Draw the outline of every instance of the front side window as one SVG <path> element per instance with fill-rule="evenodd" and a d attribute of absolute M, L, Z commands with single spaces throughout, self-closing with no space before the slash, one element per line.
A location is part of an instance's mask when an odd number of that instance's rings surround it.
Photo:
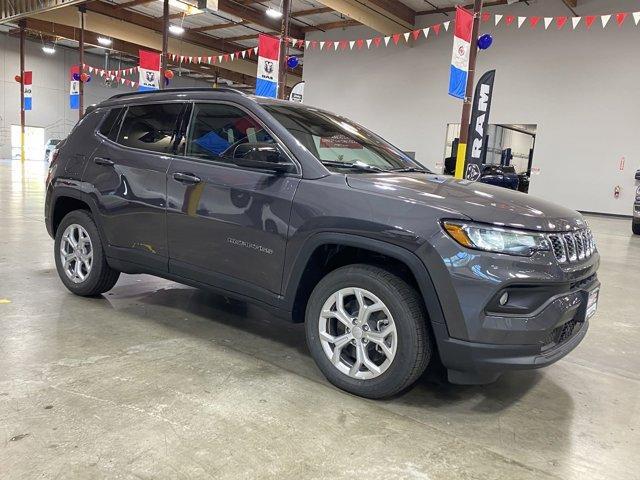
<path fill-rule="evenodd" d="M 161 153 L 173 153 L 175 149 L 174 140 L 177 120 L 183 107 L 179 102 L 169 104 L 158 104 L 135 106 L 129 107 L 125 115 L 117 140 L 119 144 L 129 147 Z"/>
<path fill-rule="evenodd" d="M 240 109 L 231 105 L 223 104 L 195 104 L 187 139 L 186 152 L 187 156 L 222 162 L 233 163 L 234 151 L 238 145 L 249 143 L 275 143 L 273 139 L 255 119 Z"/>
<path fill-rule="evenodd" d="M 331 170 L 342 171 L 348 170 L 355 171 L 428 171 L 401 151 L 366 129 L 344 118 L 314 108 L 277 104 L 263 104 L 264 108 L 272 115 L 303 145 L 322 163 Z"/>

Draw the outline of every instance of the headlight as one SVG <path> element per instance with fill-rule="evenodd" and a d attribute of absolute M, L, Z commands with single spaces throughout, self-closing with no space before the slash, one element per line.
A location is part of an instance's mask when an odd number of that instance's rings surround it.
<path fill-rule="evenodd" d="M 550 250 L 549 242 L 543 234 L 479 224 L 465 222 L 445 221 L 442 226 L 454 240 L 464 247 L 498 253 L 521 256 L 530 256 L 537 251 L 546 251 Z"/>

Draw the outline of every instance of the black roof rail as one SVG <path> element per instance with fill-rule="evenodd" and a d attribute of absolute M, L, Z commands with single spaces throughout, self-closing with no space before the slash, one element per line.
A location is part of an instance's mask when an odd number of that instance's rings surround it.
<path fill-rule="evenodd" d="M 149 95 L 163 93 L 192 92 L 218 92 L 235 93 L 243 95 L 247 93 L 237 89 L 226 87 L 209 88 L 197 87 L 186 87 L 184 88 L 174 88 L 159 90 L 153 90 L 129 92 L 122 93 L 111 96 L 109 100 L 117 99 L 130 96 L 139 95 Z"/>

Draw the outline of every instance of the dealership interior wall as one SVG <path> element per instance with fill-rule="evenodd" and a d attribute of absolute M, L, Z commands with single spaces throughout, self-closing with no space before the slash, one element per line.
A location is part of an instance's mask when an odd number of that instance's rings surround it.
<path fill-rule="evenodd" d="M 481 29 L 494 35 L 494 44 L 488 51 L 479 53 L 478 73 L 495 68 L 497 72 L 490 121 L 497 124 L 538 124 L 534 162 L 540 173 L 532 175 L 530 193 L 582 211 L 628 215 L 635 195 L 634 171 L 640 167 L 640 153 L 636 145 L 640 122 L 638 115 L 640 60 L 637 28 L 630 22 L 620 28 L 602 29 L 598 23 L 589 32 L 583 28 L 572 31 L 570 23 L 560 32 L 553 24 L 547 31 L 541 25 L 534 31 L 526 24 L 520 29 L 482 24 Z M 383 136 L 405 151 L 415 151 L 417 160 L 435 171 L 441 171 L 447 123 L 460 123 L 460 102 L 446 95 L 452 37 L 450 32 L 439 37 L 432 31 L 427 40 L 421 39 L 414 47 L 401 46 L 363 51 L 325 52 L 310 50 L 304 55 L 305 102 L 346 115 Z M 528 6 L 524 4 L 486 8 L 493 13 L 552 16 L 568 14 L 562 2 L 538 1 Z M 580 15 L 634 10 L 638 5 L 636 1 L 580 2 Z M 371 38 L 379 34 L 362 27 L 310 34 L 307 39 L 342 39 Z M 422 26 L 428 26 L 446 19 L 441 16 L 421 17 Z M 615 186 L 621 186 L 621 196 L 614 198 Z M 626 159 L 624 171 L 619 170 L 622 156 Z"/>

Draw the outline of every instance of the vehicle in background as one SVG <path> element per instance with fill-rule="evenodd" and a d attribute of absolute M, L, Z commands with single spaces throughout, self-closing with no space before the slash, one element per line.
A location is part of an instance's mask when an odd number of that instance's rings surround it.
<path fill-rule="evenodd" d="M 480 177 L 479 182 L 514 190 L 519 190 L 519 177 L 513 166 L 507 165 L 488 165 L 486 164 L 482 166 L 481 179 Z"/>
<path fill-rule="evenodd" d="M 88 109 L 83 120 L 56 149 L 46 183 L 45 224 L 54 242 L 55 265 L 63 285 L 78 296 L 95 296 L 112 289 L 121 273 L 146 273 L 257 303 L 274 315 L 305 324 L 307 344 L 319 368 L 335 386 L 370 399 L 396 395 L 416 381 L 431 362 L 446 367 L 450 382 L 464 384 L 491 383 L 507 370 L 541 368 L 564 357 L 580 343 L 597 308 L 599 255 L 592 234 L 580 212 L 516 192 L 518 176 L 507 169 L 499 174 L 515 177 L 513 190 L 433 174 L 375 134 L 343 117 L 297 103 L 250 96 L 227 88 L 123 93 Z"/>
<path fill-rule="evenodd" d="M 49 139 L 47 143 L 45 145 L 45 153 L 44 157 L 46 161 L 50 163 L 51 159 L 50 155 L 58 144 L 59 144 L 61 140 L 59 139 Z"/>
<path fill-rule="evenodd" d="M 530 181 L 530 177 L 528 173 L 527 172 L 523 172 L 518 174 L 519 183 L 518 187 L 518 191 L 519 191 L 523 193 L 528 193 L 529 191 Z"/>
<path fill-rule="evenodd" d="M 638 185 L 636 191 L 634 206 L 633 218 L 632 229 L 633 233 L 640 236 L 640 174 L 640 170 L 637 170 L 635 176 L 636 182 Z"/>

